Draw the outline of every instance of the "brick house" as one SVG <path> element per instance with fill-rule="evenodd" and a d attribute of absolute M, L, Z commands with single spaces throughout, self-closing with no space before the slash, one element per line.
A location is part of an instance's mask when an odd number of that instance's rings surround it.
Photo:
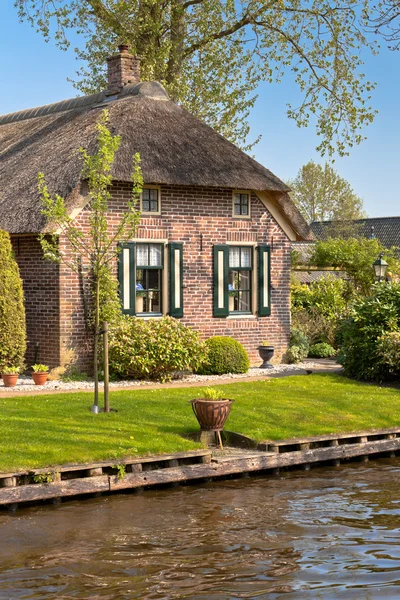
<path fill-rule="evenodd" d="M 290 328 L 289 294 L 291 242 L 307 239 L 310 230 L 289 198 L 286 185 L 270 172 L 170 99 L 160 83 L 140 81 L 140 63 L 122 45 L 118 54 L 108 59 L 108 89 L 102 92 L 0 117 L 0 228 L 10 232 L 24 285 L 29 346 L 27 360 L 29 365 L 35 360 L 54 366 L 62 364 L 67 353 L 72 351 L 83 365 L 89 350 L 85 317 L 86 305 L 80 277 L 63 266 L 44 261 L 37 234 L 46 230 L 37 189 L 37 174 L 44 171 L 49 190 L 66 198 L 69 211 L 83 230 L 87 227 L 89 211 L 86 182 L 81 179 L 81 161 L 76 149 L 82 145 L 91 152 L 95 149 L 96 135 L 95 126 L 102 109 L 109 108 L 111 130 L 123 137 L 113 170 L 112 200 L 109 212 L 109 228 L 114 228 L 132 188 L 130 183 L 133 154 L 140 151 L 145 184 L 141 199 L 142 218 L 136 237 L 121 250 L 119 270 L 122 311 L 148 318 L 169 314 L 201 332 L 204 338 L 214 335 L 230 335 L 244 344 L 253 363 L 258 360 L 256 348 L 264 339 L 275 346 L 278 360 L 286 350 Z M 58 243 L 68 253 L 67 242 L 61 235 Z"/>

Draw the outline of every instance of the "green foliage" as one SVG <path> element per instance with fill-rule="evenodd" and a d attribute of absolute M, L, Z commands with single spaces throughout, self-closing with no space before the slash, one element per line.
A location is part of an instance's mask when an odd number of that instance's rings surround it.
<path fill-rule="evenodd" d="M 388 368 L 393 376 L 400 378 L 400 332 L 396 331 L 394 332 L 389 332 L 384 334 L 378 338 L 378 354 L 380 359 Z"/>
<path fill-rule="evenodd" d="M 35 364 L 31 367 L 34 373 L 47 373 L 49 370 L 49 366 L 41 364 Z"/>
<path fill-rule="evenodd" d="M 117 473 L 117 478 L 118 480 L 122 480 L 125 477 L 126 473 L 126 465 L 124 464 L 115 464 L 114 467 Z"/>
<path fill-rule="evenodd" d="M 369 294 L 375 281 L 375 275 L 372 265 L 382 252 L 389 266 L 388 270 L 395 275 L 400 275 L 400 263 L 396 255 L 395 249 L 385 249 L 377 239 L 354 238 L 344 239 L 334 238 L 330 238 L 325 241 L 318 241 L 310 258 L 310 264 L 320 267 L 334 267 L 346 272 L 351 279 L 355 288 L 363 295 Z"/>
<path fill-rule="evenodd" d="M 347 312 L 349 303 L 354 294 L 351 284 L 340 278 L 329 276 L 312 283 L 310 286 L 298 284 L 293 284 L 291 288 L 291 300 L 292 326 L 302 331 L 311 343 L 325 342 L 334 345 L 338 325 Z"/>
<path fill-rule="evenodd" d="M 26 333 L 24 299 L 22 283 L 19 272 L 18 266 L 13 256 L 11 243 L 9 234 L 0 229 L 0 371 L 4 372 L 4 367 L 10 366 L 15 367 L 22 367 L 26 348 Z"/>
<path fill-rule="evenodd" d="M 226 336 L 214 336 L 206 340 L 207 352 L 208 350 L 207 359 L 197 371 L 200 374 L 206 375 L 236 373 L 246 373 L 250 366 L 249 358 L 247 353 L 242 344 L 233 338 Z"/>
<path fill-rule="evenodd" d="M 201 394 L 200 397 L 206 399 L 214 401 L 218 401 L 223 399 L 219 390 L 215 389 L 217 388 L 207 387 L 201 390 Z"/>
<path fill-rule="evenodd" d="M 14 375 L 20 373 L 21 369 L 19 366 L 5 366 L 1 369 L 1 373 L 6 374 Z"/>
<path fill-rule="evenodd" d="M 289 364 L 297 363 L 303 361 L 307 357 L 309 350 L 309 342 L 306 335 L 299 329 L 295 328 L 292 328 L 290 333 L 289 348 L 286 354 L 286 359 Z"/>
<path fill-rule="evenodd" d="M 89 65 L 80 72 L 84 79 L 75 85 L 82 93 L 91 93 L 105 87 L 105 58 L 115 52 L 116 44 L 122 42 L 130 44 L 133 53 L 141 57 L 143 80 L 160 80 L 167 88 L 172 98 L 206 121 L 233 142 L 244 144 L 249 132 L 248 117 L 257 97 L 256 90 L 261 82 L 280 82 L 285 75 L 293 78 L 304 98 L 294 107 L 289 105 L 287 113 L 300 127 L 316 121 L 321 142 L 318 148 L 321 152 L 346 154 L 347 148 L 363 140 L 360 129 L 372 122 L 375 113 L 370 106 L 370 93 L 375 85 L 366 79 L 362 71 L 362 55 L 367 48 L 375 49 L 364 33 L 370 10 L 370 0 L 344 0 L 339 6 L 327 0 L 295 0 L 268 2 L 261 0 L 166 0 L 72 0 L 68 2 L 50 2 L 46 0 L 14 0 L 21 19 L 26 19 L 42 33 L 47 41 L 54 35 L 58 47 L 65 48 L 69 45 L 69 30 L 81 32 L 86 47 L 76 49 L 78 58 Z"/>
<path fill-rule="evenodd" d="M 91 380 L 88 374 L 82 371 L 73 364 L 67 367 L 65 372 L 60 375 L 60 379 L 65 382 L 72 382 L 76 381 L 81 382 L 87 382 Z"/>
<path fill-rule="evenodd" d="M 374 293 L 370 297 L 362 298 L 355 303 L 348 319 L 344 321 L 340 329 L 341 346 L 339 356 L 339 361 L 343 366 L 347 375 L 356 379 L 375 380 L 385 380 L 393 376 L 393 358 L 396 354 L 398 340 L 396 336 L 388 335 L 400 333 L 400 284 L 379 284 L 374 287 Z"/>
<path fill-rule="evenodd" d="M 198 333 L 169 316 L 159 319 L 144 320 L 124 315 L 110 330 L 109 347 L 110 373 L 120 377 L 132 377 L 140 379 L 170 380 L 174 371 L 197 370 L 206 357 L 205 344 L 201 341 Z"/>
<path fill-rule="evenodd" d="M 52 483 L 57 480 L 58 474 L 57 472 L 53 471 L 45 473 L 43 473 L 34 475 L 33 478 L 34 483 L 39 484 L 48 484 Z"/>
<path fill-rule="evenodd" d="M 296 178 L 288 183 L 291 190 L 291 198 L 305 218 L 307 222 L 333 220 L 347 221 L 364 217 L 363 202 L 355 193 L 348 182 L 339 175 L 328 162 L 323 166 L 311 161 L 301 168 Z"/>
<path fill-rule="evenodd" d="M 321 342 L 310 346 L 308 356 L 312 358 L 330 358 L 336 355 L 336 350 L 328 343 Z"/>

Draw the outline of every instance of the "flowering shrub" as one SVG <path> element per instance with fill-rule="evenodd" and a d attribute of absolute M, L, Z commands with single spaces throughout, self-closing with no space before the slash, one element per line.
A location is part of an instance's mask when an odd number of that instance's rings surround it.
<path fill-rule="evenodd" d="M 109 338 L 109 350 L 110 372 L 117 377 L 131 377 L 139 379 L 158 379 L 163 381 L 171 379 L 172 375 L 175 371 L 190 370 L 195 370 L 200 367 L 206 356 L 206 349 L 197 332 L 170 317 L 145 320 L 123 315 L 120 320 L 111 330 Z"/>

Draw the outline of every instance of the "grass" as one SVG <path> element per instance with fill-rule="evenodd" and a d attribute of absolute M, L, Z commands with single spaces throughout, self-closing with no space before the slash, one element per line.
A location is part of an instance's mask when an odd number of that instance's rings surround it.
<path fill-rule="evenodd" d="M 92 401 L 92 393 L 78 393 L 4 398 L 0 398 L 0 472 L 17 469 L 36 468 L 72 462 L 88 462 L 106 459 L 117 460 L 128 456 L 182 451 L 199 448 L 199 444 L 183 438 L 181 434 L 198 430 L 198 425 L 188 401 L 200 393 L 198 388 L 166 388 L 156 390 L 112 391 L 111 404 L 119 412 L 107 414 L 94 415 L 89 411 Z M 321 374 L 231 384 L 217 387 L 223 390 L 223 396 L 236 400 L 227 424 L 227 429 L 247 435 L 258 440 L 283 438 L 395 426 L 400 425 L 400 391 L 353 381 L 337 375 Z"/>

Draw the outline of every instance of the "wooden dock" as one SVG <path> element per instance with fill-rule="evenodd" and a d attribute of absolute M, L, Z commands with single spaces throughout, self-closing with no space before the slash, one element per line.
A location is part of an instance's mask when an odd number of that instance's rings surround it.
<path fill-rule="evenodd" d="M 83 465 L 68 465 L 15 473 L 0 473 L 0 506 L 14 508 L 21 504 L 48 501 L 58 502 L 68 498 L 102 494 L 125 490 L 188 482 L 198 482 L 262 471 L 267 475 L 277 474 L 280 469 L 295 468 L 310 469 L 312 465 L 325 465 L 338 466 L 341 462 L 355 459 L 367 461 L 370 456 L 386 456 L 392 458 L 400 454 L 400 428 L 337 434 L 255 443 L 252 449 L 229 447 L 222 452 L 209 449 L 150 457 L 141 457 L 111 462 L 101 462 Z"/>

